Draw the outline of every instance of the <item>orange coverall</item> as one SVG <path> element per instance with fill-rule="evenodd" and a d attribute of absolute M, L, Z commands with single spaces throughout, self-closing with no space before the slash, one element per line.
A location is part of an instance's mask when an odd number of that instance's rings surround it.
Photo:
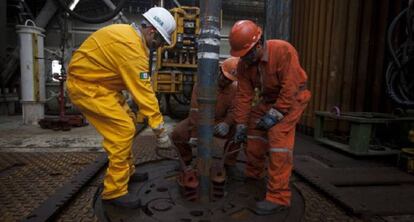
<path fill-rule="evenodd" d="M 300 65 L 297 53 L 294 47 L 286 41 L 280 40 L 268 40 L 265 44 L 263 55 L 258 63 L 248 66 L 242 60 L 239 64 L 238 69 L 238 90 L 236 95 L 235 112 L 235 120 L 236 124 L 245 124 L 248 128 L 247 134 L 248 138 L 246 151 L 247 161 L 247 165 L 245 171 L 246 176 L 254 178 L 263 178 L 265 175 L 265 158 L 266 152 L 269 152 L 269 161 L 268 172 L 269 178 L 267 186 L 266 200 L 283 205 L 290 205 L 291 193 L 289 186 L 289 180 L 293 166 L 292 157 L 296 125 L 300 118 L 311 96 L 310 90 L 306 90 L 307 75 Z M 284 118 L 270 129 L 266 131 L 256 129 L 256 125 L 259 119 L 272 107 L 284 113 Z M 253 98 L 256 96 L 255 91 L 260 91 L 260 100 L 258 104 L 252 107 Z"/>
<path fill-rule="evenodd" d="M 171 138 L 174 144 L 179 150 L 184 161 L 188 162 L 192 160 L 192 151 L 191 147 L 187 142 L 191 137 L 196 138 L 197 136 L 198 109 L 197 96 L 197 87 L 195 84 L 192 93 L 190 113 L 188 117 L 177 124 L 172 133 Z M 217 102 L 215 108 L 215 124 L 222 122 L 226 122 L 230 127 L 230 132 L 223 138 L 228 140 L 233 139 L 234 129 L 234 114 L 233 116 L 234 100 L 237 89 L 237 82 L 235 81 L 228 85 L 223 89 L 218 88 L 217 93 Z M 226 158 L 225 163 L 227 165 L 235 165 L 237 158 L 238 152 L 231 155 Z M 237 149 L 239 145 L 233 145 L 229 148 L 229 152 L 230 151 Z"/>

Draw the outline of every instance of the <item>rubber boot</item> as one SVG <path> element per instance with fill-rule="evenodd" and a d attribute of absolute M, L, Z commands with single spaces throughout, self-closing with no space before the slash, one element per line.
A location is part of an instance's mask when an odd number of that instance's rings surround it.
<path fill-rule="evenodd" d="M 117 198 L 105 200 L 102 200 L 103 203 L 120 207 L 134 209 L 140 207 L 140 200 L 136 197 L 128 193 L 124 195 Z"/>
<path fill-rule="evenodd" d="M 146 172 L 142 173 L 136 172 L 130 176 L 129 181 L 130 182 L 143 182 L 147 180 L 148 180 L 148 173 Z"/>
<path fill-rule="evenodd" d="M 255 207 L 254 212 L 259 215 L 269 215 L 274 214 L 281 211 L 288 209 L 289 207 L 284 205 L 280 205 L 269 201 L 268 200 L 264 200 L 262 201 L 256 202 L 256 206 Z"/>

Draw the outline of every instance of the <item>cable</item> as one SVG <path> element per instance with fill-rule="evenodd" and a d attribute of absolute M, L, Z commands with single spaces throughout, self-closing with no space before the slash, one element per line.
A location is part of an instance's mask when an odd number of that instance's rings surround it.
<path fill-rule="evenodd" d="M 393 50 L 392 41 L 392 35 L 394 31 L 396 25 L 398 21 L 408 10 L 409 9 L 404 9 L 400 14 L 396 16 L 390 25 L 388 32 L 387 38 L 388 42 L 387 40 L 389 50 L 394 60 L 397 65 L 397 67 L 401 68 L 401 66 L 400 62 L 397 57 L 394 48 Z"/>
<path fill-rule="evenodd" d="M 396 63 L 397 62 L 391 61 L 389 64 L 386 73 L 386 79 L 385 77 L 386 82 L 387 92 L 390 97 L 395 102 L 405 107 L 410 108 L 414 107 L 414 80 L 413 76 L 414 70 L 409 70 L 412 69 L 412 64 L 410 67 L 410 62 L 414 64 L 414 59 L 412 56 L 400 69 Z M 402 57 L 402 53 L 400 49 L 396 55 L 396 59 Z"/>
<path fill-rule="evenodd" d="M 66 3 L 65 0 L 57 0 L 57 1 L 62 8 L 71 16 L 74 18 L 79 20 L 83 22 L 95 24 L 102 23 L 111 19 L 117 15 L 122 9 L 127 1 L 128 0 L 120 0 L 119 4 L 118 5 L 111 13 L 104 15 L 100 17 L 93 18 L 84 16 L 77 13 L 71 10 Z"/>
<path fill-rule="evenodd" d="M 183 97 L 185 98 L 179 98 L 177 94 L 172 94 L 175 101 L 176 101 L 181 105 L 190 105 L 190 102 L 191 98 L 187 98 L 183 93 Z"/>
<path fill-rule="evenodd" d="M 414 107 L 414 46 L 412 38 L 413 32 L 413 28 L 411 23 L 414 15 L 410 9 L 411 8 L 406 8 L 395 17 L 391 23 L 387 35 L 387 40 L 388 48 L 393 59 L 389 64 L 386 73 L 385 78 L 386 90 L 391 99 L 398 104 L 406 108 L 410 108 Z M 405 15 L 406 21 L 406 30 L 407 38 L 400 46 L 397 51 L 394 50 L 392 42 L 393 32 L 399 20 Z"/>

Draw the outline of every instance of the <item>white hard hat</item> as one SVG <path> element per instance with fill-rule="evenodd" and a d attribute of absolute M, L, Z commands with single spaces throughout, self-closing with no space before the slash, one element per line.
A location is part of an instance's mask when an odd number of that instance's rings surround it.
<path fill-rule="evenodd" d="M 171 34 L 173 33 L 176 28 L 176 23 L 174 18 L 169 11 L 164 8 L 160 7 L 153 7 L 143 14 L 143 15 L 151 24 L 151 25 L 155 27 L 169 45 L 171 44 Z"/>

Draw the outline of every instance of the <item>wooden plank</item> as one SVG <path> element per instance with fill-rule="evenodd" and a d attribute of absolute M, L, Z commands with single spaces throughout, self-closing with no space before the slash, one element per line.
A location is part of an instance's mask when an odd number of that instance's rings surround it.
<path fill-rule="evenodd" d="M 299 55 L 300 59 L 303 53 L 304 29 L 305 28 L 303 24 L 304 20 L 304 12 L 305 8 L 303 2 L 299 2 L 301 3 L 298 3 L 298 13 L 298 34 L 297 32 L 298 39 L 297 43 L 297 48 Z M 302 60 L 301 61 L 302 63 Z"/>
<path fill-rule="evenodd" d="M 347 15 L 348 6 L 349 1 L 339 0 L 334 0 L 334 14 L 331 46 L 329 68 L 328 87 L 327 104 L 328 108 L 335 106 L 340 106 L 341 102 L 340 99 L 340 95 L 342 88 L 342 81 L 344 62 L 345 39 L 346 37 Z"/>
<path fill-rule="evenodd" d="M 308 15 L 306 27 L 307 28 L 307 32 L 306 37 L 307 35 L 306 47 L 305 51 L 306 51 L 304 63 L 305 69 L 306 72 L 310 72 L 311 62 L 311 54 L 312 50 L 311 46 L 312 40 L 312 32 L 313 32 L 312 28 L 312 24 L 314 16 L 314 5 L 315 5 L 313 1 L 309 1 L 308 10 Z M 309 79 L 308 86 L 312 91 L 313 85 L 312 79 Z M 310 101 L 308 105 L 308 109 L 313 110 L 312 105 L 312 101 Z M 309 123 L 306 119 L 305 125 L 309 125 Z"/>
<path fill-rule="evenodd" d="M 364 111 L 365 107 L 364 103 L 366 99 L 372 99 L 370 98 L 366 98 L 367 85 L 366 82 L 368 81 L 367 77 L 369 53 L 369 48 L 371 37 L 372 16 L 373 12 L 373 7 L 374 0 L 366 0 L 361 4 L 363 4 L 362 15 L 360 19 L 360 24 L 362 24 L 360 34 L 360 42 L 358 56 L 358 65 L 356 87 L 355 94 L 355 100 L 354 111 Z"/>
<path fill-rule="evenodd" d="M 315 89 L 316 90 L 312 91 L 313 97 L 315 101 L 314 111 L 320 110 L 322 109 L 321 105 L 322 85 L 323 60 L 324 54 L 324 48 L 325 40 L 327 37 L 326 31 L 327 29 L 326 25 L 327 15 L 328 15 L 327 10 L 328 0 L 321 0 L 320 3 L 320 14 L 318 24 L 319 29 L 318 30 L 318 39 L 316 48 L 317 54 L 316 58 L 317 58 L 315 74 L 316 72 L 316 80 Z"/>
<path fill-rule="evenodd" d="M 345 63 L 343 81 L 342 100 L 342 104 L 341 106 L 343 111 L 347 112 L 352 110 L 351 104 L 354 97 L 353 93 L 355 89 L 352 87 L 357 69 L 358 51 L 358 34 L 360 31 L 360 26 L 359 21 L 361 4 L 361 0 L 350 0 L 348 16 L 349 22 L 347 34 L 345 57 Z"/>
<path fill-rule="evenodd" d="M 307 73 L 310 73 L 309 77 L 311 89 L 312 93 L 313 92 L 317 90 L 316 70 L 317 60 L 316 58 L 318 49 L 317 46 L 319 31 L 319 17 L 321 17 L 320 10 L 320 4 L 321 0 L 315 0 L 314 2 L 313 0 L 314 8 L 313 6 L 312 30 L 311 37 L 312 35 L 310 47 L 311 45 L 310 52 L 310 68 Z M 313 127 L 314 120 L 313 119 L 313 115 L 307 117 L 307 125 Z M 310 102 L 310 107 L 307 109 L 312 110 L 316 110 L 315 105 L 315 98 L 312 98 Z"/>
<path fill-rule="evenodd" d="M 291 43 L 298 51 L 299 39 L 299 33 L 298 35 L 300 23 L 301 22 L 299 16 L 299 6 L 300 2 L 297 0 L 293 0 L 292 3 L 292 21 L 291 25 L 292 25 L 291 39 Z M 299 123 L 299 124 L 304 125 L 303 119 L 301 119 Z"/>
<path fill-rule="evenodd" d="M 376 26 L 375 43 L 374 53 L 372 55 L 375 59 L 373 67 L 373 78 L 372 97 L 371 95 L 372 101 L 371 110 L 376 111 L 384 112 L 386 111 L 383 106 L 384 102 L 384 94 L 385 88 L 381 87 L 384 81 L 386 65 L 385 67 L 384 62 L 384 57 L 386 43 L 387 27 L 388 16 L 389 0 L 379 0 L 381 1 L 376 1 L 378 13 L 375 20 L 378 22 Z"/>
<path fill-rule="evenodd" d="M 310 12 L 309 8 L 310 4 L 310 1 L 305 1 L 304 4 L 304 19 L 302 23 L 304 31 L 303 32 L 302 39 L 303 43 L 302 47 L 301 64 L 303 64 L 305 71 L 307 68 L 307 50 L 309 35 L 309 20 Z"/>
<path fill-rule="evenodd" d="M 309 12 L 309 6 L 310 2 L 308 1 L 302 1 L 301 3 L 303 8 L 301 14 L 302 14 L 301 26 L 301 33 L 300 48 L 299 57 L 302 67 L 306 72 L 307 67 L 306 66 L 307 57 L 306 56 L 307 50 L 308 32 Z M 305 120 L 304 125 L 307 125 L 306 121 Z"/>
<path fill-rule="evenodd" d="M 352 111 L 351 105 L 354 98 L 353 94 L 354 90 L 353 83 L 355 75 L 357 69 L 358 51 L 358 44 L 357 42 L 360 30 L 359 20 L 360 12 L 360 4 L 361 4 L 359 0 L 350 0 L 348 7 L 349 7 L 347 16 L 348 20 L 346 40 L 346 44 L 344 60 L 344 69 L 342 81 L 342 90 L 340 91 L 341 103 L 341 110 L 345 112 Z M 349 125 L 344 122 L 340 122 L 339 129 L 343 132 L 349 130 Z"/>
<path fill-rule="evenodd" d="M 297 0 L 292 0 L 292 14 L 291 31 L 290 36 L 291 34 L 291 39 L 290 41 L 295 47 L 297 43 L 297 9 Z"/>
<path fill-rule="evenodd" d="M 328 0 L 327 3 L 326 29 L 325 43 L 323 47 L 323 60 L 322 79 L 321 84 L 322 82 L 321 91 L 321 110 L 327 110 L 328 108 L 326 103 L 327 99 L 328 89 L 329 64 L 331 44 L 332 37 L 333 13 L 334 1 L 332 0 Z"/>

